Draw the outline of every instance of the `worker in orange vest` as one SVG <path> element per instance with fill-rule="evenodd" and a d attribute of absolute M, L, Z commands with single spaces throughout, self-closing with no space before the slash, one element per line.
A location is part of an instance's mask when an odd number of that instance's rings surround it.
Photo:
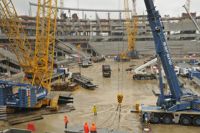
<path fill-rule="evenodd" d="M 96 127 L 95 123 L 92 123 L 92 125 L 90 129 L 90 133 L 97 133 Z"/>
<path fill-rule="evenodd" d="M 67 116 L 64 116 L 64 119 L 65 129 L 67 129 L 67 125 L 69 121 Z"/>
<path fill-rule="evenodd" d="M 89 133 L 89 127 L 87 122 L 85 122 L 84 127 L 84 133 Z"/>
<path fill-rule="evenodd" d="M 27 124 L 27 129 L 33 132 L 37 131 L 36 130 L 35 125 L 33 122 L 31 122 Z"/>

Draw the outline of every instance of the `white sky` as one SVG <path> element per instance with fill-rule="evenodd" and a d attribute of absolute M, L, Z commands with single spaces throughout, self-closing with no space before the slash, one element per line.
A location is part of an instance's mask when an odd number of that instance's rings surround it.
<path fill-rule="evenodd" d="M 80 8 L 99 9 L 123 9 L 123 1 L 125 0 L 64 0 L 65 6 L 66 7 L 70 7 L 75 8 L 79 7 Z M 186 0 L 155 0 L 155 5 L 156 3 L 157 8 L 161 14 L 161 15 L 165 15 L 168 14 L 171 16 L 180 16 L 182 12 L 185 12 L 184 8 L 182 6 L 184 5 Z M 28 15 L 29 7 L 29 1 L 37 3 L 37 0 L 12 0 L 19 15 Z M 197 12 L 198 15 L 200 15 L 200 0 L 191 0 L 191 12 Z M 144 0 L 137 0 L 137 10 L 138 14 L 142 14 L 145 13 L 146 15 L 146 10 L 144 4 Z M 106 18 L 107 16 L 108 15 L 104 13 L 104 14 L 99 15 L 101 19 L 102 17 Z M 87 17 L 94 16 L 94 13 L 87 13 Z M 111 17 L 115 17 L 119 15 L 117 14 L 111 14 Z M 131 0 L 129 0 L 130 6 L 130 10 L 132 5 L 132 4 Z M 79 12 L 79 16 L 82 16 L 82 12 Z M 32 8 L 32 12 L 35 12 L 34 8 L 33 10 Z M 57 1 L 60 2 L 60 0 Z"/>

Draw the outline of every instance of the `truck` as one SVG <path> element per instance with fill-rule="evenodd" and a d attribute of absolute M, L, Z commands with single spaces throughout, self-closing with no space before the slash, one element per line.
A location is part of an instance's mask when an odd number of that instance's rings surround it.
<path fill-rule="evenodd" d="M 111 77 L 111 69 L 110 65 L 102 65 L 102 71 L 103 77 Z"/>
<path fill-rule="evenodd" d="M 148 19 L 150 25 L 154 40 L 156 52 L 158 60 L 160 60 L 160 65 L 162 65 L 169 88 L 170 93 L 166 93 L 164 90 L 163 82 L 163 78 L 162 74 L 159 69 L 159 90 L 160 90 L 159 94 L 156 94 L 157 98 L 157 102 L 156 105 L 143 105 L 143 103 L 140 107 L 141 116 L 141 120 L 144 122 L 148 122 L 158 124 L 158 123 L 169 124 L 176 124 L 200 126 L 200 97 L 196 94 L 194 92 L 190 92 L 182 86 L 179 84 L 177 76 L 174 70 L 174 66 L 169 51 L 166 37 L 164 31 L 164 27 L 159 13 L 156 9 L 154 5 L 153 0 L 144 0 L 146 6 Z"/>

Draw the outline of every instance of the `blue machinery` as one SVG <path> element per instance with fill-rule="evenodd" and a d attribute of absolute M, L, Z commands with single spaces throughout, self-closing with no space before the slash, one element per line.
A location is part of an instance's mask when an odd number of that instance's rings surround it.
<path fill-rule="evenodd" d="M 47 95 L 47 90 L 41 87 L 31 86 L 33 85 L 27 84 L 19 83 L 8 81 L 4 81 L 0 80 L 0 105 L 5 105 L 9 107 L 22 108 L 31 108 L 35 106 L 39 100 L 45 98 Z"/>
<path fill-rule="evenodd" d="M 47 97 L 48 93 L 47 89 L 40 86 L 34 86 L 30 84 L 21 83 L 15 82 L 10 81 L 0 80 L 0 106 L 4 106 L 16 108 L 35 108 L 35 107 L 41 99 L 45 99 Z M 52 77 L 52 81 L 64 76 L 65 76 L 65 72 L 60 70 L 60 71 L 53 75 Z M 39 106 L 38 107 L 39 109 Z"/>
<path fill-rule="evenodd" d="M 157 56 L 158 57 L 159 57 L 160 62 L 162 65 L 166 76 L 170 91 L 170 94 L 164 94 L 162 79 L 161 74 L 160 75 L 160 93 L 158 96 L 157 105 L 155 106 L 146 106 L 142 105 L 141 110 L 141 111 L 143 115 L 143 121 L 147 120 L 151 122 L 152 123 L 166 123 L 164 124 L 179 123 L 185 125 L 189 125 L 194 124 L 192 125 L 200 126 L 200 99 L 197 95 L 190 93 L 186 92 L 185 93 L 183 88 L 179 85 L 179 82 L 174 70 L 172 59 L 171 59 L 164 32 L 164 27 L 159 12 L 155 10 L 155 8 L 154 4 L 152 0 L 144 0 L 146 7 L 147 10 L 149 23 L 153 34 L 155 45 Z"/>

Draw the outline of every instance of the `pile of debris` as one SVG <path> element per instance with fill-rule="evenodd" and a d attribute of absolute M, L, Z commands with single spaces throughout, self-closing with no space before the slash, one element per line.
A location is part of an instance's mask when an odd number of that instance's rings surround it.
<path fill-rule="evenodd" d="M 77 83 L 71 82 L 62 82 L 60 83 L 55 83 L 51 86 L 53 91 L 74 91 L 79 88 L 79 85 Z"/>

